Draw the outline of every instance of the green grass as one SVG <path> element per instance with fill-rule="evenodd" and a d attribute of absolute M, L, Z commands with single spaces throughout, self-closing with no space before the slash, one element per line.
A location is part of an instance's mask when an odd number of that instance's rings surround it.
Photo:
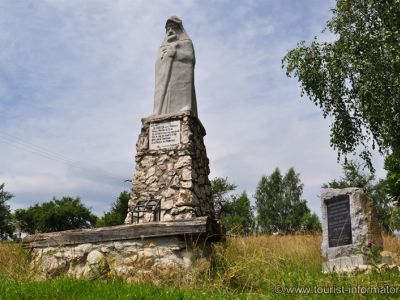
<path fill-rule="evenodd" d="M 75 280 L 68 278 L 62 278 L 38 282 L 30 271 L 26 254 L 17 244 L 0 244 L 0 299 L 191 299 L 279 299 L 286 298 L 290 299 L 302 297 L 308 299 L 400 299 L 400 288 L 398 293 L 380 294 L 371 292 L 364 294 L 356 293 L 350 294 L 341 289 L 348 288 L 365 288 L 389 286 L 400 286 L 400 274 L 398 270 L 375 271 L 368 274 L 361 273 L 350 276 L 342 274 L 321 274 L 321 266 L 323 259 L 320 255 L 321 235 L 296 235 L 292 236 L 268 236 L 229 238 L 226 243 L 214 246 L 214 264 L 212 268 L 204 260 L 200 260 L 193 275 L 186 280 L 180 279 L 155 285 L 146 281 L 140 284 L 127 284 L 115 279 L 104 281 Z M 385 250 L 400 254 L 400 243 L 397 238 L 385 237 Z M 310 293 L 304 296 L 297 291 L 289 291 L 290 288 L 310 289 Z M 324 293 L 330 289 L 334 289 L 330 294 Z M 315 291 L 321 291 L 316 295 Z"/>
<path fill-rule="evenodd" d="M 20 282 L 0 277 L 0 298 L 3 299 L 158 299 L 162 300 L 177 299 L 226 299 L 235 298 L 235 295 L 231 294 L 212 291 L 187 290 L 162 286 L 156 286 L 149 283 L 137 284 L 128 285 L 122 282 L 108 282 L 81 280 L 76 280 L 68 278 L 63 278 L 39 282 L 25 281 Z"/>

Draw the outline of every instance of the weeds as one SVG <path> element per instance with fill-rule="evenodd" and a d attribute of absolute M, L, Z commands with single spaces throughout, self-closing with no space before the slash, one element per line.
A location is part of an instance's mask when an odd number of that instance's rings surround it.
<path fill-rule="evenodd" d="M 61 294 L 63 299 L 91 299 L 102 298 L 129 299 L 133 298 L 146 299 L 152 298 L 159 299 L 244 299 L 255 298 L 280 299 L 284 295 L 276 293 L 276 287 L 293 288 L 317 288 L 326 289 L 338 287 L 363 287 L 396 286 L 400 275 L 397 269 L 384 271 L 358 274 L 351 276 L 343 274 L 322 274 L 321 267 L 323 260 L 320 249 L 321 241 L 321 235 L 262 236 L 231 237 L 224 243 L 215 244 L 211 262 L 202 258 L 196 260 L 194 272 L 180 276 L 166 282 L 160 282 L 157 286 L 144 282 L 129 285 L 118 280 L 98 280 L 90 282 L 65 278 L 40 282 L 32 282 L 33 275 L 29 267 L 27 255 L 18 244 L 6 243 L 0 243 L 0 295 L 9 295 L 9 299 L 27 299 L 46 298 L 59 299 Z M 394 255 L 400 255 L 400 240 L 395 237 L 384 237 L 385 251 L 389 251 Z M 308 294 L 307 298 L 330 298 L 338 295 L 322 294 Z M 346 299 L 358 299 L 360 294 L 347 294 L 342 296 Z M 374 295 L 373 298 L 386 297 L 397 298 L 398 294 L 392 295 Z"/>
<path fill-rule="evenodd" d="M 0 275 L 11 279 L 18 280 L 24 280 L 29 279 L 32 275 L 29 264 L 29 258 L 27 253 L 23 250 L 19 244 L 8 242 L 0 242 Z"/>

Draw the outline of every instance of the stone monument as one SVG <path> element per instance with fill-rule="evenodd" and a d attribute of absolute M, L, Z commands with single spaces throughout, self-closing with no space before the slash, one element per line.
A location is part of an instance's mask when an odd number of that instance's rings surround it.
<path fill-rule="evenodd" d="M 197 106 L 194 85 L 194 73 L 195 57 L 192 43 L 182 26 L 182 21 L 177 17 L 170 17 L 166 24 L 166 36 L 159 50 L 156 65 L 156 82 L 153 114 L 142 119 L 142 127 L 136 147 L 136 170 L 132 182 L 133 186 L 125 225 L 90 229 L 82 229 L 30 235 L 24 238 L 23 246 L 30 249 L 31 262 L 40 278 L 50 278 L 62 275 L 91 278 L 105 278 L 113 276 L 132 282 L 139 281 L 147 278 L 157 281 L 162 278 L 177 278 L 176 273 L 185 276 L 190 273 L 193 261 L 198 255 L 206 257 L 211 248 L 209 243 L 223 239 L 223 233 L 219 224 L 214 218 L 209 176 L 209 164 L 203 139 L 206 133 L 197 115 Z"/>
<path fill-rule="evenodd" d="M 380 252 L 383 248 L 383 241 L 375 208 L 372 200 L 365 195 L 362 189 L 358 188 L 346 188 L 344 189 L 326 189 L 321 197 L 323 238 L 321 250 L 323 255 L 329 260 L 323 264 L 323 272 L 335 272 L 351 271 L 362 266 L 367 266 L 374 263 L 390 263 L 389 258 L 380 256 Z"/>
<path fill-rule="evenodd" d="M 132 191 L 129 209 L 125 222 L 126 224 L 187 219 L 204 216 L 213 217 L 213 208 L 211 200 L 211 186 L 208 178 L 209 172 L 209 164 L 203 139 L 206 132 L 197 115 L 197 107 L 194 83 L 194 76 L 195 56 L 192 42 L 183 27 L 181 19 L 173 15 L 166 21 L 166 35 L 160 47 L 156 61 L 155 76 L 154 110 L 152 115 L 142 119 L 142 126 L 136 147 L 136 168 L 132 183 Z"/>

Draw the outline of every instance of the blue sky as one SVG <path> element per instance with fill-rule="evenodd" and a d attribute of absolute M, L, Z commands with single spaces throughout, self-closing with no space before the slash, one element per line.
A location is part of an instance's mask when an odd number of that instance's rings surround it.
<path fill-rule="evenodd" d="M 281 58 L 301 40 L 309 41 L 316 35 L 326 40 L 334 39 L 330 34 L 321 32 L 330 16 L 334 1 L 305 0 L 189 1 L 153 1 L 66 0 L 16 1 L 0 0 L 0 182 L 6 182 L 6 189 L 16 196 L 9 202 L 13 210 L 66 195 L 79 196 L 98 216 L 109 209 L 111 204 L 122 190 L 130 189 L 130 184 L 123 181 L 132 177 L 134 169 L 135 144 L 140 130 L 140 119 L 152 113 L 154 86 L 154 65 L 158 48 L 163 38 L 165 21 L 171 15 L 181 16 L 184 26 L 194 44 L 197 60 L 195 78 L 199 117 L 208 132 L 205 141 L 210 162 L 211 178 L 218 176 L 227 177 L 238 186 L 238 192 L 245 190 L 251 197 L 261 176 L 270 173 L 278 166 L 283 173 L 292 166 L 299 173 L 304 184 L 304 196 L 312 210 L 319 214 L 321 185 L 341 175 L 341 169 L 336 160 L 336 154 L 329 146 L 329 120 L 324 120 L 319 110 L 305 98 L 301 98 L 298 81 L 286 77 L 281 67 Z M 378 176 L 381 169 L 381 160 L 377 159 Z"/>

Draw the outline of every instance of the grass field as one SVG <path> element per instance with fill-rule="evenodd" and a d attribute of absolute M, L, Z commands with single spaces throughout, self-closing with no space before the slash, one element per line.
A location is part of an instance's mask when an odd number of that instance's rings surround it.
<path fill-rule="evenodd" d="M 128 285 L 115 278 L 105 281 L 90 281 L 65 278 L 37 282 L 29 268 L 27 254 L 17 244 L 7 243 L 0 244 L 0 299 L 291 299 L 301 297 L 307 299 L 358 299 L 362 298 L 377 299 L 400 299 L 400 289 L 396 294 L 395 287 L 400 286 L 400 274 L 398 270 L 382 270 L 369 273 L 359 273 L 352 276 L 335 274 L 321 274 L 321 265 L 323 259 L 320 255 L 321 235 L 296 235 L 292 236 L 265 236 L 229 238 L 225 244 L 215 245 L 213 268 L 202 260 L 196 267 L 196 272 L 185 278 L 156 285 L 146 282 Z M 393 237 L 384 237 L 385 250 L 400 254 L 400 241 Z M 352 293 L 347 292 L 349 288 L 353 289 Z"/>

